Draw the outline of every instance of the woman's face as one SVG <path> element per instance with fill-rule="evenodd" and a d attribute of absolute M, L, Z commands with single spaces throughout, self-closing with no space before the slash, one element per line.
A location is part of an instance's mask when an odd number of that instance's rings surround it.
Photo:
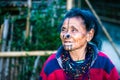
<path fill-rule="evenodd" d="M 86 46 L 87 42 L 91 40 L 93 36 L 94 32 L 94 30 L 88 32 L 86 31 L 86 27 L 84 23 L 84 20 L 83 19 L 79 17 L 80 18 L 74 17 L 72 18 L 66 18 L 65 21 L 64 21 L 62 26 L 61 29 L 60 37 L 65 50 L 73 51 L 74 50 L 79 49 Z"/>

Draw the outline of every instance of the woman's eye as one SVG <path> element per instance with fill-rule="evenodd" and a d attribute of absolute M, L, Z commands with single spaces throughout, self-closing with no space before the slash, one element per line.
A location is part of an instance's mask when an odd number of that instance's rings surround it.
<path fill-rule="evenodd" d="M 65 29 L 61 29 L 61 31 L 65 31 Z"/>
<path fill-rule="evenodd" d="M 62 28 L 61 31 L 66 31 L 66 29 L 64 28 Z"/>
<path fill-rule="evenodd" d="M 72 29 L 72 32 L 77 32 L 77 30 L 76 29 Z"/>
<path fill-rule="evenodd" d="M 61 31 L 65 31 L 65 29 L 61 29 Z"/>

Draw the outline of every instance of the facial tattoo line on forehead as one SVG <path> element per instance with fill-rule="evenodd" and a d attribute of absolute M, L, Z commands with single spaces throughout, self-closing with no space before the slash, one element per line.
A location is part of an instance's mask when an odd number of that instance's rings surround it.
<path fill-rule="evenodd" d="M 72 51 L 72 43 L 71 45 L 67 45 L 67 46 L 70 52 L 71 49 Z M 70 23 L 69 25 L 70 21 L 70 18 L 68 18 L 68 31 L 70 27 Z"/>
<path fill-rule="evenodd" d="M 70 18 L 68 18 L 68 30 L 69 28 Z"/>

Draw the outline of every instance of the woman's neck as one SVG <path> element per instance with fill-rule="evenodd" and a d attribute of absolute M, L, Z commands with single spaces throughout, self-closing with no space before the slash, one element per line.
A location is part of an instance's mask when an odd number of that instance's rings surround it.
<path fill-rule="evenodd" d="M 69 51 L 70 55 L 74 62 L 75 61 L 84 60 L 85 59 L 86 51 L 86 46 L 82 47 L 82 48 L 71 51 Z"/>

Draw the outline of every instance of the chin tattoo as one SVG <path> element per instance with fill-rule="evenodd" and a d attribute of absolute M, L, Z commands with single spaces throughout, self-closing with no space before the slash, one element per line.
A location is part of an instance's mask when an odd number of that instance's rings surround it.
<path fill-rule="evenodd" d="M 72 45 L 64 45 L 64 49 L 70 51 L 68 50 L 72 50 Z"/>

